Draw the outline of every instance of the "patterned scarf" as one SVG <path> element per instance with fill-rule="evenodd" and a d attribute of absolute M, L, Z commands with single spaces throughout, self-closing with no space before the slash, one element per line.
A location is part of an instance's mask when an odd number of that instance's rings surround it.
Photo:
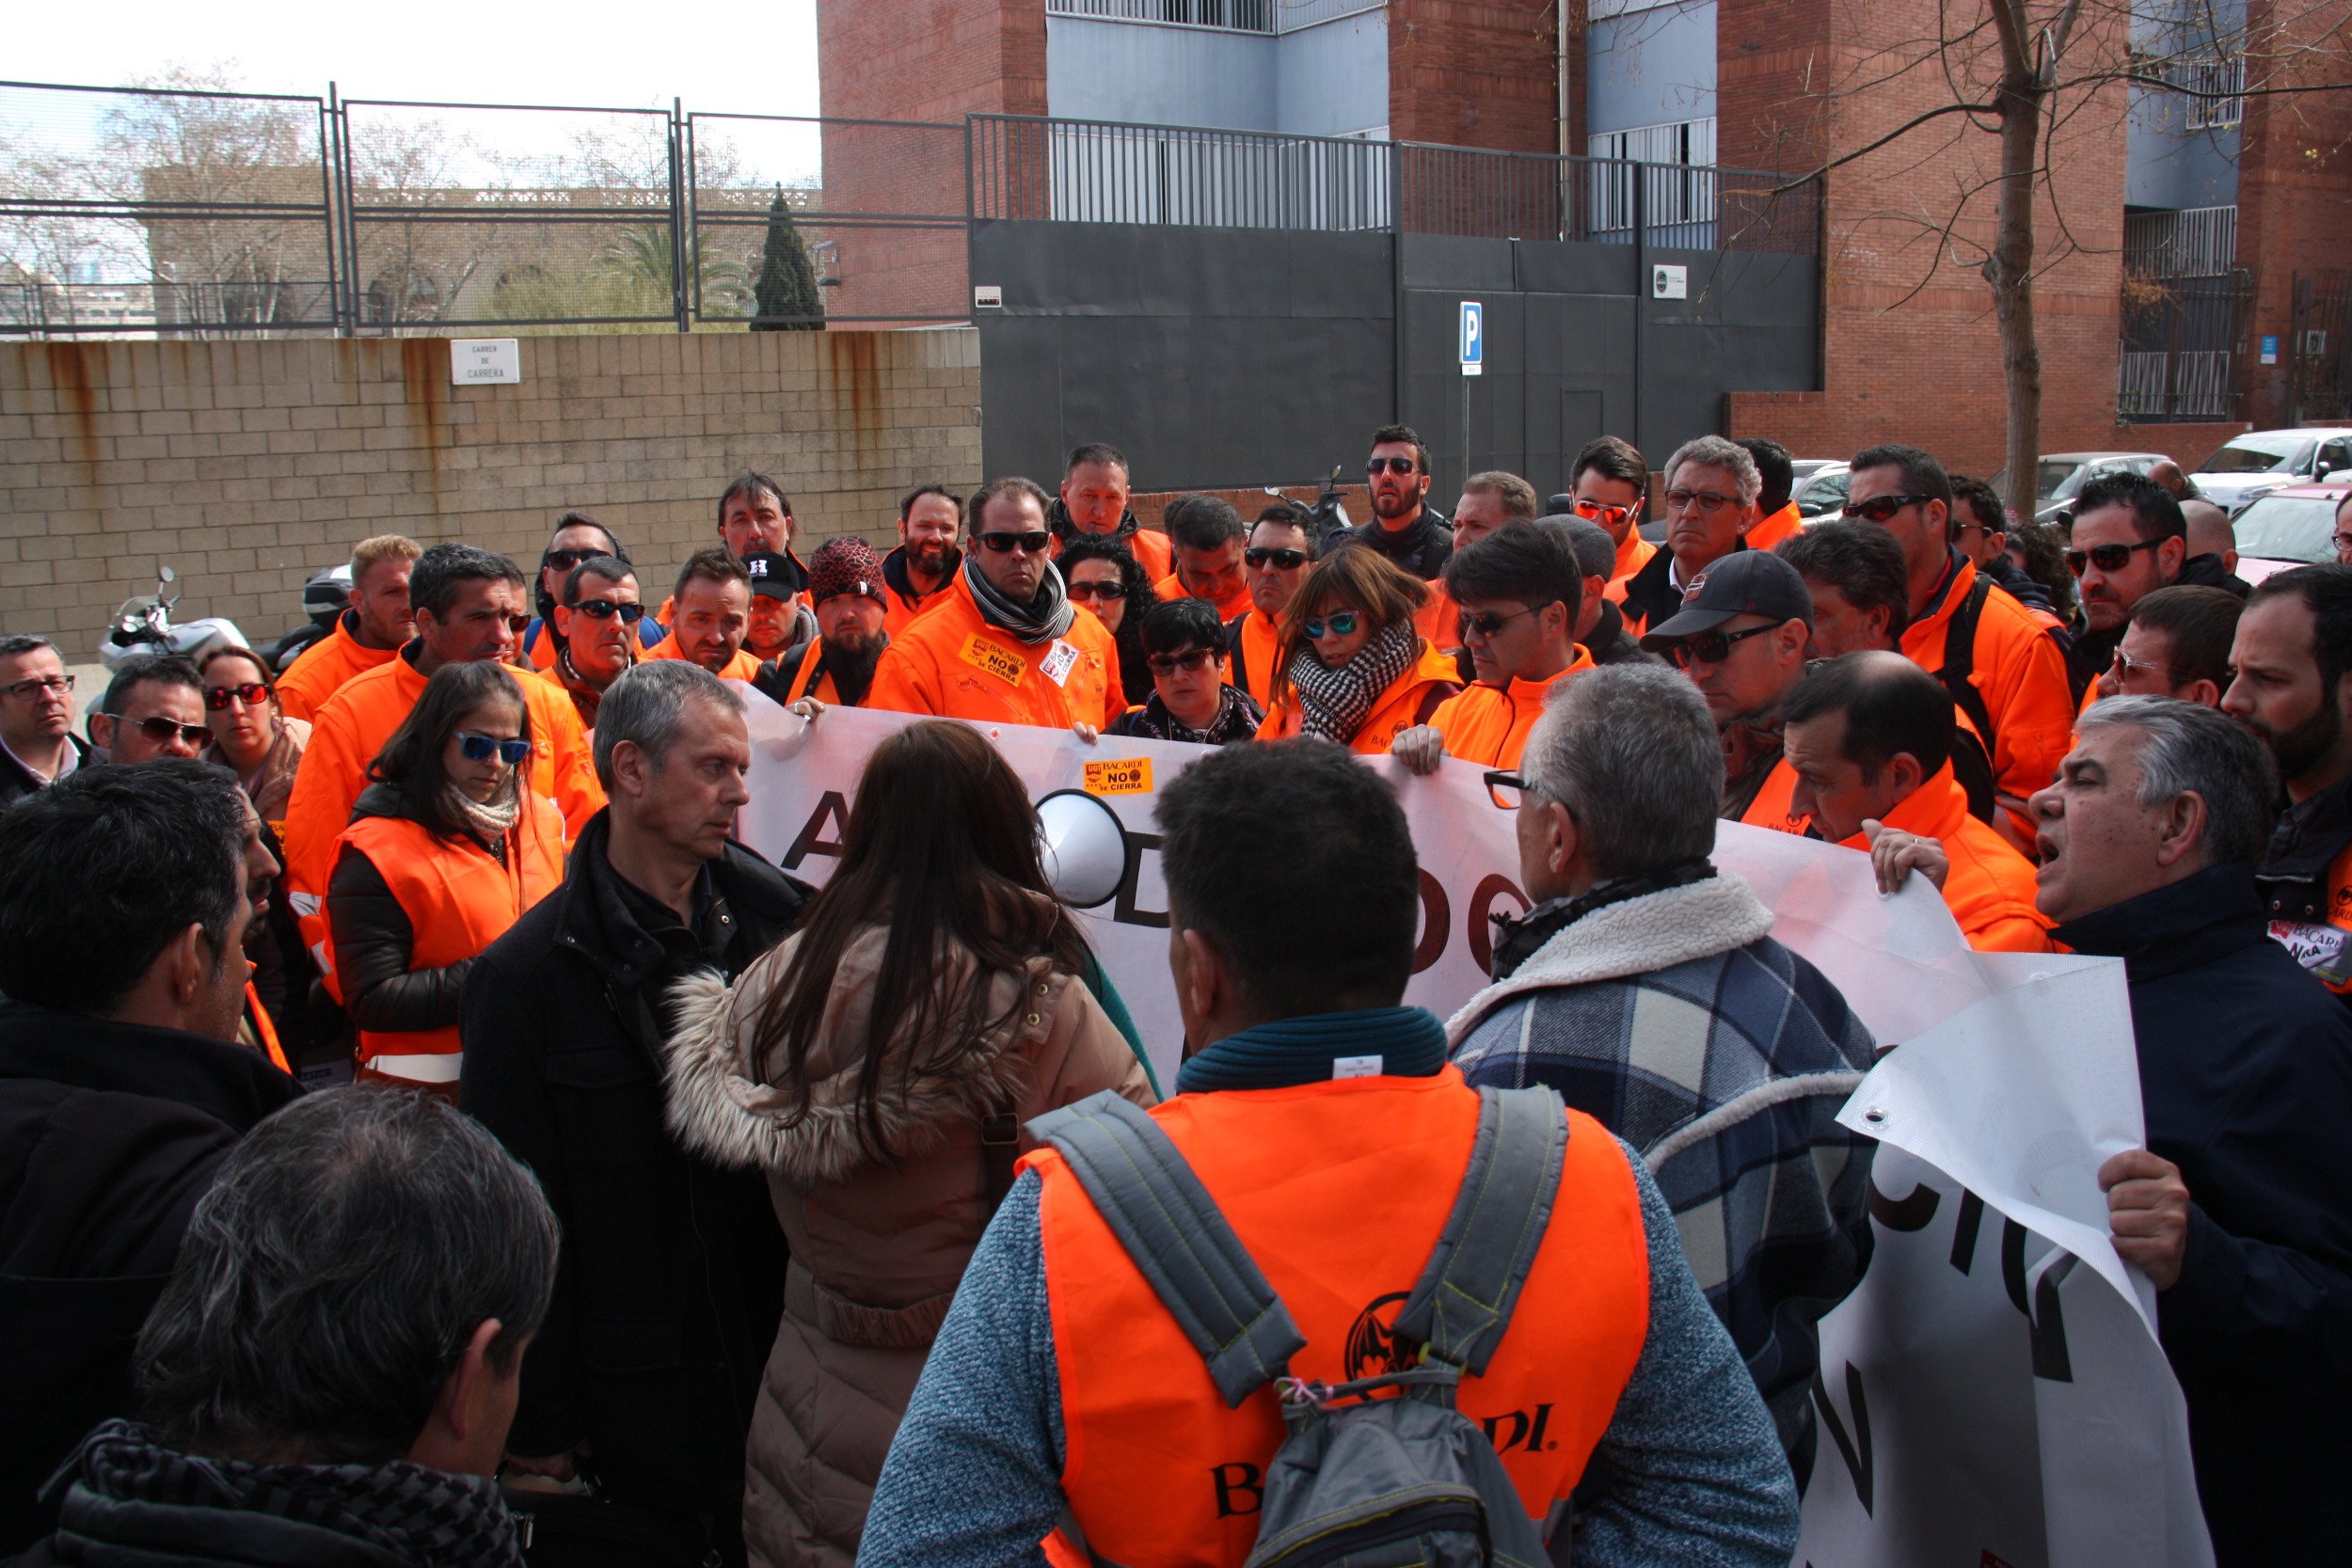
<path fill-rule="evenodd" d="M 1025 643 L 1037 644 L 1064 636 L 1074 623 L 1075 610 L 1067 597 L 1063 580 L 1053 562 L 1044 562 L 1041 584 L 1027 605 L 1017 605 L 980 572 L 971 551 L 966 553 L 961 575 L 984 620 Z"/>
<path fill-rule="evenodd" d="M 1223 745 L 1253 738 L 1263 716 L 1255 700 L 1229 683 L 1221 689 L 1219 707 L 1205 729 L 1194 729 L 1174 717 L 1155 690 L 1142 710 L 1126 718 L 1124 733 L 1143 737 L 1207 745 Z"/>
<path fill-rule="evenodd" d="M 1300 703 L 1302 734 L 1349 744 L 1367 720 L 1378 696 L 1411 667 L 1419 653 L 1420 638 L 1410 620 L 1399 622 L 1372 636 L 1347 664 L 1336 670 L 1327 667 L 1310 645 L 1301 645 L 1292 657 L 1285 673 Z"/>
<path fill-rule="evenodd" d="M 419 1568 L 461 1564 L 469 1568 L 523 1568 L 516 1521 L 505 1508 L 496 1482 L 487 1477 L 443 1472 L 401 1460 L 382 1465 L 262 1465 L 183 1454 L 162 1445 L 143 1426 L 112 1419 L 92 1432 L 69 1465 L 76 1487 L 106 1499 L 178 1509 L 216 1509 L 291 1519 L 371 1543 Z"/>

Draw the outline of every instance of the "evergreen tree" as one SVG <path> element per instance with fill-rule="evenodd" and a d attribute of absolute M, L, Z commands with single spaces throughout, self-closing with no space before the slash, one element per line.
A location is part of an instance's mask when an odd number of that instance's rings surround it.
<path fill-rule="evenodd" d="M 816 279 L 814 264 L 779 184 L 769 211 L 768 226 L 755 290 L 753 330 L 821 330 L 825 306 Z"/>

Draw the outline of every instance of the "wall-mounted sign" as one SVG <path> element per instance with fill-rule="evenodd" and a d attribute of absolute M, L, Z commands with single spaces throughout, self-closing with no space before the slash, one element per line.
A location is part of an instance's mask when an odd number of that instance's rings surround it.
<path fill-rule="evenodd" d="M 1653 266 L 1652 286 L 1652 298 L 1663 300 L 1677 300 L 1688 298 L 1687 266 L 1680 264 L 1657 264 Z"/>
<path fill-rule="evenodd" d="M 973 293 L 974 309 L 1003 309 L 1003 291 L 1000 285 L 975 286 Z"/>
<path fill-rule="evenodd" d="M 522 382 L 517 339 L 506 338 L 481 340 L 452 340 L 451 375 L 453 385 L 514 384 Z"/>
<path fill-rule="evenodd" d="M 1459 338 L 1461 373 L 1465 376 L 1479 376 L 1483 371 L 1483 305 L 1479 302 L 1462 301 Z"/>
<path fill-rule="evenodd" d="M 2279 363 L 2279 351 L 2280 340 L 2277 335 L 2263 335 L 2260 341 L 2260 364 L 2272 365 Z"/>

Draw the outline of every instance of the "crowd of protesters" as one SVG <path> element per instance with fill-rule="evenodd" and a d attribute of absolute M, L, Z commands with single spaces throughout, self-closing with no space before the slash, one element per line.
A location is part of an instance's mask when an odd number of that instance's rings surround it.
<path fill-rule="evenodd" d="M 1181 495 L 1144 529 L 1116 448 L 1076 447 L 1055 492 L 1024 477 L 910 492 L 888 553 L 844 534 L 802 556 L 784 489 L 748 471 L 721 495 L 710 542 L 653 576 L 588 512 L 562 513 L 533 572 L 470 544 L 357 543 L 348 609 L 283 672 L 247 647 L 124 658 L 75 733 L 72 675 L 46 640 L 0 636 L 0 1550 L 28 1562 L 946 1564 L 1245 1560 L 1273 1502 L 1276 1392 L 1218 1370 L 1058 1129 L 1138 1106 L 1280 1297 L 1286 1390 L 1411 1371 L 1442 1338 L 1408 1299 L 1500 1111 L 1535 1094 L 1567 1139 L 1501 1321 L 1446 1398 L 1486 1431 L 1541 1408 L 1551 1440 L 1500 1446 L 1503 1484 L 1564 1561 L 1786 1564 L 1817 1452 L 1818 1325 L 1869 1265 L 1871 1143 L 1836 1116 L 1883 1047 L 1712 851 L 1720 822 L 1806 836 L 1867 854 L 1881 891 L 1925 882 L 1976 949 L 2124 959 L 2148 1136 L 2101 1168 L 2117 1249 L 2153 1283 L 2218 1561 L 2324 1561 L 2352 1547 L 2327 1481 L 2352 1454 L 2337 1412 L 2352 1353 L 2352 564 L 2240 580 L 2227 518 L 2173 470 L 2094 481 L 2058 525 L 2013 523 L 1989 487 L 1900 444 L 1857 453 L 1842 517 L 1801 520 L 1779 445 L 1701 436 L 1659 467 L 1615 437 L 1586 446 L 1548 504 L 1518 475 L 1475 472 L 1442 514 L 1422 438 L 1388 425 L 1370 443 L 1367 521 Z M 1024 788 L 976 721 L 1211 747 L 1158 792 L 1183 1069 L 1160 1083 L 1122 999 L 1048 880 Z M 1391 781 L 1453 760 L 1514 814 L 1525 915 L 1502 923 L 1488 985 L 1448 1022 L 1402 1003 L 1420 916 L 1415 851 Z M 743 692 L 802 716 L 863 705 L 926 719 L 872 752 L 821 892 L 735 842 L 752 764 Z"/>

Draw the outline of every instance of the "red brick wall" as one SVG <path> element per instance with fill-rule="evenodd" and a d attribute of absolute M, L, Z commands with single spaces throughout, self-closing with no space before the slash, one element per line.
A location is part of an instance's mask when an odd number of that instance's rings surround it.
<path fill-rule="evenodd" d="M 1830 393 L 1734 393 L 1729 402 L 1727 435 L 1737 437 L 1765 436 L 1783 442 L 1797 456 L 1846 460 L 1864 446 L 1883 438 L 1866 422 L 1837 425 Z M 2042 450 L 2108 450 L 2163 451 L 2190 471 L 2220 445 L 2249 428 L 2243 422 L 2225 423 L 2118 424 L 2103 432 L 2077 432 L 2079 438 L 2060 444 L 2044 438 Z M 1954 457 L 1949 450 L 1933 449 L 1956 470 L 1988 477 L 2001 463 L 1996 436 L 1994 450 L 1976 466 Z"/>
<path fill-rule="evenodd" d="M 1389 0 L 1390 124 L 1394 139 L 1532 152 L 1557 152 L 1556 0 Z"/>

